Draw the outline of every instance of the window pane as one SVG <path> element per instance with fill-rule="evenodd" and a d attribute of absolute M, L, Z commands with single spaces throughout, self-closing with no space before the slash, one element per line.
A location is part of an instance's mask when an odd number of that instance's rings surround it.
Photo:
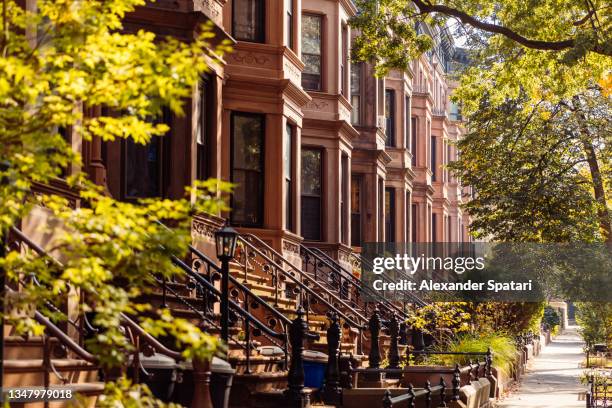
<path fill-rule="evenodd" d="M 301 180 L 302 186 L 302 207 L 301 211 L 302 223 L 302 234 L 306 240 L 321 240 L 321 234 L 321 164 L 322 154 L 321 150 L 315 149 L 302 149 L 302 176 Z"/>
<path fill-rule="evenodd" d="M 264 115 L 232 113 L 232 166 L 231 181 L 236 184 L 232 198 L 232 210 L 230 214 L 232 222 L 236 225 L 251 226 L 260 226 L 262 222 L 263 194 L 264 176 L 263 165 Z"/>
<path fill-rule="evenodd" d="M 303 73 L 314 74 L 320 75 L 321 71 L 321 58 L 319 55 L 303 54 L 303 61 L 305 65 Z"/>
<path fill-rule="evenodd" d="M 321 151 L 312 149 L 302 149 L 302 195 L 314 195 L 321 196 Z"/>
<path fill-rule="evenodd" d="M 293 0 L 287 0 L 286 29 L 286 44 L 288 48 L 293 49 L 294 47 L 293 41 L 294 33 L 293 9 L 294 5 L 293 4 Z"/>
<path fill-rule="evenodd" d="M 320 197 L 312 197 L 304 196 L 302 199 L 302 234 L 305 239 L 310 240 L 321 240 L 321 201 Z"/>
<path fill-rule="evenodd" d="M 417 118 L 412 116 L 411 121 L 411 145 L 410 147 L 412 155 L 412 165 L 415 166 L 417 165 Z"/>
<path fill-rule="evenodd" d="M 289 124 L 286 124 L 285 133 L 285 137 L 283 149 L 283 160 L 285 183 L 285 228 L 292 231 L 293 225 L 293 202 L 292 197 L 293 193 L 292 176 L 292 155 L 293 133 L 293 126 Z"/>
<path fill-rule="evenodd" d="M 354 124 L 360 124 L 360 117 L 361 115 L 360 108 L 361 74 L 361 64 L 352 64 L 351 69 L 351 103 L 352 107 L 351 118 L 351 122 Z"/>
<path fill-rule="evenodd" d="M 248 169 L 253 170 L 260 170 L 261 166 L 263 145 L 262 142 L 262 121 L 260 115 L 246 115 L 234 114 L 233 121 L 233 130 L 234 134 L 233 145 L 233 162 L 234 168 Z"/>
<path fill-rule="evenodd" d="M 303 15 L 302 18 L 302 59 L 305 65 L 302 77 L 302 85 L 305 89 L 314 90 L 321 90 L 321 29 L 321 16 Z"/>
<path fill-rule="evenodd" d="M 137 198 L 156 197 L 161 196 L 161 141 L 160 137 L 152 137 L 147 145 L 136 144 L 132 139 L 126 139 L 126 184 L 125 191 L 126 198 Z"/>
<path fill-rule="evenodd" d="M 431 139 L 431 165 L 432 177 L 432 181 L 436 181 L 437 165 L 436 160 L 437 150 L 436 141 L 436 137 L 432 136 Z"/>
<path fill-rule="evenodd" d="M 386 128 L 386 146 L 391 147 L 395 147 L 395 92 L 392 90 L 385 90 L 385 106 Z"/>
<path fill-rule="evenodd" d="M 361 178 L 354 176 L 351 179 L 351 245 L 356 246 L 361 246 Z"/>
<path fill-rule="evenodd" d="M 289 124 L 287 124 L 285 130 L 285 139 L 283 149 L 284 173 L 285 179 L 291 179 L 292 157 L 293 127 Z"/>
<path fill-rule="evenodd" d="M 385 191 L 385 241 L 389 243 L 395 241 L 395 188 L 386 188 Z"/>
<path fill-rule="evenodd" d="M 306 15 L 302 15 L 302 53 L 320 55 L 321 53 L 321 16 Z"/>
<path fill-rule="evenodd" d="M 264 42 L 263 17 L 263 0 L 234 0 L 233 11 L 233 34 L 236 39 L 245 41 L 260 42 Z"/>

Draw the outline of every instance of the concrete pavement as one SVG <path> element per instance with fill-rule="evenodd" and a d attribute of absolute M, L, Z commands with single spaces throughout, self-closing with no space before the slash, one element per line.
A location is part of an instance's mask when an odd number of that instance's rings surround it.
<path fill-rule="evenodd" d="M 584 370 L 578 367 L 583 360 L 582 341 L 577 332 L 577 326 L 570 326 L 563 334 L 554 339 L 552 343 L 543 349 L 541 354 L 532 360 L 528 365 L 527 371 L 518 390 L 508 398 L 495 406 L 503 408 L 583 408 L 586 404 L 583 398 L 579 399 L 579 394 L 585 391 L 586 387 L 580 384 L 579 377 Z"/>

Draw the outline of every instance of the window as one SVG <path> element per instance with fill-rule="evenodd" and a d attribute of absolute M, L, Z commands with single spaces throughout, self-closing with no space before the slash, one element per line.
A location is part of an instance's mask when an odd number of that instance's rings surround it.
<path fill-rule="evenodd" d="M 411 195 L 409 191 L 406 191 L 405 198 L 404 212 L 403 232 L 404 242 L 410 242 L 410 237 L 411 229 L 410 231 L 411 223 Z"/>
<path fill-rule="evenodd" d="M 264 175 L 264 151 L 265 115 L 237 112 L 232 112 L 231 119 L 231 181 L 236 184 L 232 197 L 230 217 L 233 225 L 252 227 L 259 227 L 263 225 Z"/>
<path fill-rule="evenodd" d="M 123 149 L 124 157 L 123 198 L 128 200 L 133 199 L 155 197 L 162 197 L 165 193 L 165 185 L 167 178 L 166 170 L 164 165 L 169 157 L 170 143 L 170 135 L 166 135 L 162 137 L 156 136 L 152 137 L 148 144 L 144 145 L 134 142 L 131 138 L 124 141 Z M 170 112 L 165 108 L 161 118 L 156 118 L 154 122 L 170 124 Z"/>
<path fill-rule="evenodd" d="M 437 214 L 433 212 L 431 220 L 432 224 L 431 229 L 432 227 L 431 237 L 432 235 L 432 242 L 437 242 Z"/>
<path fill-rule="evenodd" d="M 199 90 L 200 94 L 199 119 L 197 127 L 196 140 L 196 176 L 198 180 L 204 180 L 209 177 L 209 173 L 207 152 L 214 121 L 214 85 L 209 75 L 205 75 L 200 82 L 200 86 Z"/>
<path fill-rule="evenodd" d="M 418 126 L 417 118 L 412 116 L 411 121 L 411 144 L 412 162 L 412 166 L 417 166 L 417 133 L 418 129 L 417 124 Z"/>
<path fill-rule="evenodd" d="M 436 143 L 437 143 L 436 139 L 438 139 L 434 136 L 432 136 L 431 139 L 431 160 L 430 158 L 431 165 L 432 177 L 432 181 L 436 181 L 437 166 L 436 157 L 436 152 L 437 148 Z"/>
<path fill-rule="evenodd" d="M 349 187 L 348 182 L 349 169 L 348 162 L 348 155 L 343 154 L 341 158 L 341 189 L 340 200 L 341 240 L 342 243 L 348 244 L 348 231 L 347 212 L 348 190 Z"/>
<path fill-rule="evenodd" d="M 286 44 L 288 48 L 293 49 L 295 48 L 294 41 L 294 17 L 293 12 L 294 8 L 294 4 L 293 0 L 287 0 L 286 28 Z"/>
<path fill-rule="evenodd" d="M 451 163 L 451 146 L 452 145 L 448 144 L 446 146 L 446 157 L 445 164 L 447 165 Z M 450 180 L 450 176 L 449 172 L 448 167 L 444 169 L 445 173 L 445 177 L 446 181 L 449 181 Z"/>
<path fill-rule="evenodd" d="M 341 45 L 340 68 L 340 93 L 345 96 L 347 96 L 348 78 L 347 72 L 348 56 L 348 30 L 347 26 L 343 24 L 341 31 Z"/>
<path fill-rule="evenodd" d="M 405 108 L 404 115 L 405 130 L 404 135 L 404 148 L 409 149 L 410 135 L 410 120 L 411 116 L 410 115 L 411 111 L 410 106 L 410 98 L 409 96 L 405 96 L 404 101 Z"/>
<path fill-rule="evenodd" d="M 385 92 L 385 108 L 386 130 L 386 140 L 385 145 L 388 147 L 395 147 L 395 91 L 388 89 Z"/>
<path fill-rule="evenodd" d="M 261 43 L 265 42 L 264 17 L 264 0 L 234 0 L 232 10 L 232 24 L 233 36 L 236 40 Z"/>
<path fill-rule="evenodd" d="M 362 63 L 354 63 L 351 67 L 351 103 L 352 107 L 351 116 L 351 124 L 357 125 L 361 123 L 361 89 L 362 67 Z"/>
<path fill-rule="evenodd" d="M 385 242 L 390 243 L 395 242 L 395 188 L 386 188 L 385 191 Z"/>
<path fill-rule="evenodd" d="M 384 241 L 384 222 L 383 224 L 384 216 L 384 182 L 382 178 L 379 178 L 378 181 L 378 215 L 378 241 Z"/>
<path fill-rule="evenodd" d="M 291 124 L 287 123 L 285 129 L 285 139 L 283 147 L 284 176 L 285 180 L 285 228 L 290 231 L 293 231 L 293 194 L 294 192 L 292 180 L 292 165 L 294 132 L 294 128 Z"/>
<path fill-rule="evenodd" d="M 351 246 L 362 246 L 361 225 L 361 192 L 362 180 L 361 176 L 352 176 L 351 179 Z"/>
<path fill-rule="evenodd" d="M 302 194 L 301 198 L 302 203 L 301 214 L 302 234 L 304 239 L 317 241 L 322 239 L 321 229 L 322 219 L 322 149 L 302 148 L 302 152 L 301 156 L 302 162 L 302 178 L 301 182 Z"/>
<path fill-rule="evenodd" d="M 322 16 L 304 14 L 302 17 L 302 57 L 305 67 L 302 76 L 302 85 L 304 89 L 311 90 L 322 90 L 322 84 L 321 76 L 322 68 Z"/>
<path fill-rule="evenodd" d="M 384 82 L 384 78 L 379 78 L 377 82 L 377 115 L 379 115 L 384 114 L 385 106 L 384 101 L 385 103 L 384 92 L 385 94 Z"/>
<path fill-rule="evenodd" d="M 412 204 L 411 207 L 411 230 L 412 242 L 417 242 L 418 238 L 417 222 L 418 220 L 418 205 L 416 204 Z"/>

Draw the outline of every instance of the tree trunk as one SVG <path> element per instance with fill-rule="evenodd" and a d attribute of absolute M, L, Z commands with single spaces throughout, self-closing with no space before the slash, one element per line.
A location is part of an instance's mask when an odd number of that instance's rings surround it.
<path fill-rule="evenodd" d="M 600 227 L 606 243 L 609 247 L 612 247 L 612 218 L 607 203 L 604 185 L 595 149 L 589 137 L 588 130 L 583 138 L 582 142 L 593 183 L 594 194 L 598 207 L 597 211 Z"/>

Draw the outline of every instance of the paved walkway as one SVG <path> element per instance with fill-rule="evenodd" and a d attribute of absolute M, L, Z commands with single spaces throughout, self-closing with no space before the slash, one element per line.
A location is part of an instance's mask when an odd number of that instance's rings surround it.
<path fill-rule="evenodd" d="M 586 407 L 584 399 L 579 400 L 579 394 L 587 389 L 580 384 L 579 377 L 583 370 L 579 366 L 583 359 L 582 342 L 576 330 L 577 326 L 570 326 L 564 333 L 556 338 L 553 342 L 543 349 L 542 353 L 528 364 L 527 373 L 523 376 L 520 388 L 508 398 L 496 406 L 502 408 L 571 408 Z"/>

